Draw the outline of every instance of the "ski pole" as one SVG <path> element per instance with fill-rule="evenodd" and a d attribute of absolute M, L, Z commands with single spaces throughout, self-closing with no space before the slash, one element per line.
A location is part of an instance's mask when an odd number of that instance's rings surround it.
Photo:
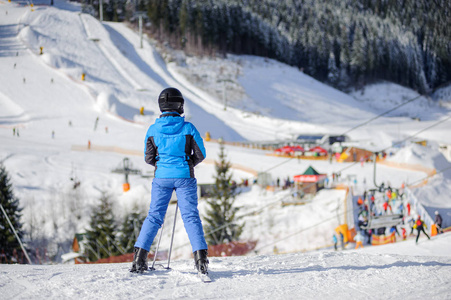
<path fill-rule="evenodd" d="M 169 267 L 171 255 L 173 242 L 174 235 L 176 223 L 177 214 L 178 206 L 178 201 L 177 201 L 175 213 L 174 218 L 173 230 L 172 233 L 170 246 L 168 258 L 168 265 L 166 269 L 170 269 L 170 267 Z"/>
<path fill-rule="evenodd" d="M 158 251 L 160 244 L 163 233 L 164 225 L 164 221 L 163 219 L 163 223 L 162 225 L 160 234 L 159 239 L 158 241 L 156 250 L 154 256 L 153 262 L 151 267 L 150 270 L 155 270 L 154 266 L 155 266 L 156 259 L 158 252 Z"/>

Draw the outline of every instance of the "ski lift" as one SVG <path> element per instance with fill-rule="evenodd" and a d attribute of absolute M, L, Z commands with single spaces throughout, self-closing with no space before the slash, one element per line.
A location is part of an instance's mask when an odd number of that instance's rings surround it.
<path fill-rule="evenodd" d="M 125 176 L 125 182 L 123 185 L 124 192 L 128 191 L 130 188 L 130 186 L 128 178 L 129 174 L 140 175 L 141 175 L 141 170 L 137 169 L 133 169 L 132 165 L 129 158 L 125 157 L 122 163 L 122 167 L 120 167 L 120 165 L 115 169 L 111 171 L 114 173 L 118 173 L 126 175 Z"/>
<path fill-rule="evenodd" d="M 73 181 L 73 189 L 77 189 L 80 185 L 81 183 L 76 174 L 73 163 L 72 164 L 72 169 L 71 173 L 70 180 Z"/>
<path fill-rule="evenodd" d="M 390 215 L 373 216 L 369 215 L 368 220 L 366 225 L 360 226 L 360 228 L 365 229 L 374 229 L 386 227 L 384 228 L 390 228 L 397 225 L 401 223 L 403 219 L 403 215 L 401 214 L 392 214 Z"/>

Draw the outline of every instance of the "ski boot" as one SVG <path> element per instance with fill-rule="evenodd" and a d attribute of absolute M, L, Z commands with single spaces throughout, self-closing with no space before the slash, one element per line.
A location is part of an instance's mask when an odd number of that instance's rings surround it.
<path fill-rule="evenodd" d="M 132 267 L 129 272 L 136 273 L 142 273 L 147 270 L 148 270 L 148 265 L 147 261 L 148 251 L 144 250 L 145 249 L 135 247 L 134 252 L 134 256 L 133 260 Z"/>
<path fill-rule="evenodd" d="M 196 269 L 197 269 L 199 274 L 208 274 L 207 268 L 208 270 L 208 266 L 209 260 L 208 262 L 207 255 L 208 253 L 206 249 L 202 250 L 199 250 L 195 252 L 194 253 L 194 258 Z"/>

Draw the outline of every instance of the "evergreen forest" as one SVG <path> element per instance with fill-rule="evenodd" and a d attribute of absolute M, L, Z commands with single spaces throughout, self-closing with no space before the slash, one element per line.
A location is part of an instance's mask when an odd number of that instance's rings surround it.
<path fill-rule="evenodd" d="M 103 3 L 105 20 L 118 21 L 136 21 L 136 11 L 145 12 L 146 16 L 147 31 L 152 37 L 177 49 L 183 49 L 187 54 L 202 55 L 248 54 L 272 58 L 296 67 L 313 77 L 345 91 L 349 88 L 359 88 L 374 81 L 386 80 L 410 87 L 424 95 L 451 81 L 451 0 L 417 0 L 413 1 L 399 0 L 138 0 L 132 4 L 121 0 Z M 99 6 L 85 4 L 97 17 Z"/>

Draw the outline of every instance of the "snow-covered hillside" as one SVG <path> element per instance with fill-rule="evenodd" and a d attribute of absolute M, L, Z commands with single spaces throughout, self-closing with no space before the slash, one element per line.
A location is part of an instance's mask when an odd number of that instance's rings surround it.
<path fill-rule="evenodd" d="M 186 119 L 196 125 L 202 135 L 209 131 L 214 139 L 221 137 L 227 142 L 248 141 L 272 141 L 295 138 L 298 134 L 321 133 L 343 133 L 416 96 L 415 92 L 389 84 L 367 87 L 364 93 L 348 95 L 324 85 L 296 69 L 265 58 L 232 55 L 225 59 L 187 57 L 177 51 L 160 54 L 151 40 L 146 39 L 141 50 L 138 35 L 124 24 L 100 22 L 88 15 L 78 13 L 77 5 L 56 0 L 55 7 L 35 6 L 33 11 L 22 4 L 0 1 L 0 158 L 10 175 L 16 196 L 20 199 L 27 238 L 46 240 L 49 254 L 55 256 L 68 252 L 73 234 L 86 231 L 91 208 L 97 205 L 101 192 L 108 192 L 115 201 L 115 213 L 118 219 L 136 206 L 145 212 L 150 202 L 150 179 L 143 177 L 130 175 L 131 190 L 125 194 L 122 189 L 123 175 L 112 172 L 127 156 L 134 167 L 150 175 L 154 169 L 143 162 L 143 141 L 147 128 L 159 115 L 156 97 L 163 87 L 172 86 L 178 87 L 186 98 Z M 330 248 L 333 229 L 346 220 L 346 190 L 328 189 L 321 190 L 312 202 L 302 206 L 281 205 L 292 200 L 291 192 L 279 189 L 270 190 L 254 185 L 243 190 L 236 202 L 245 223 L 243 240 L 257 240 L 257 253 L 235 258 L 210 258 L 214 282 L 207 286 L 199 284 L 193 274 L 188 240 L 180 219 L 175 234 L 172 271 L 158 271 L 157 275 L 129 276 L 127 264 L 76 266 L 0 266 L 0 292 L 8 298 L 24 299 L 32 297 L 53 298 L 125 298 L 138 296 L 145 298 L 300 298 L 362 298 L 431 297 L 450 298 L 449 285 L 451 277 L 448 234 L 421 241 L 417 247 L 412 239 L 389 246 L 371 247 L 334 253 Z M 428 140 L 428 146 L 411 145 L 409 141 L 389 159 L 394 165 L 378 165 L 374 179 L 374 165 L 305 160 L 293 160 L 269 155 L 269 151 L 226 144 L 227 158 L 234 164 L 233 175 L 236 181 L 253 180 L 257 172 L 269 172 L 274 182 L 302 173 L 311 165 L 322 174 L 342 173 L 340 184 L 349 185 L 357 195 L 381 182 L 390 183 L 394 188 L 420 182 L 430 174 L 426 170 L 435 169 L 438 174 L 413 192 L 427 209 L 442 209 L 448 219 L 451 173 L 450 164 L 437 150 L 439 144 L 451 144 L 451 112 L 437 103 L 421 98 L 348 133 L 355 145 L 380 150 L 421 131 L 415 138 Z M 214 165 L 219 149 L 217 142 L 206 142 L 207 160 L 195 169 L 199 183 L 213 183 Z M 422 169 L 398 168 L 395 163 L 422 165 Z M 167 229 L 162 240 L 162 249 L 167 249 L 171 234 Z M 168 211 L 167 222 L 171 223 L 174 210 L 172 205 Z M 81 182 L 80 186 L 74 190 L 72 178 Z M 199 202 L 201 214 L 206 210 L 204 201 Z M 272 255 L 276 247 L 283 255 Z M 323 251 L 303 253 L 319 247 Z M 176 57 L 167 64 L 163 58 Z M 144 116 L 138 112 L 144 106 Z M 224 104 L 223 83 L 226 89 Z"/>

